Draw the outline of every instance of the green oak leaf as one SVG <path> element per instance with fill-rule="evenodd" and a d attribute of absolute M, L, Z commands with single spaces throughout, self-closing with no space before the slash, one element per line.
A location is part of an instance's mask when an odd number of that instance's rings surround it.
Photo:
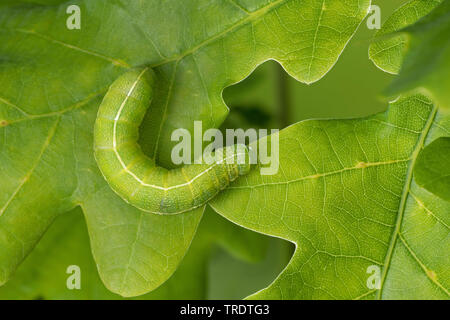
<path fill-rule="evenodd" d="M 450 247 L 449 224 L 450 203 L 439 198 L 417 185 L 413 177 L 413 169 L 420 151 L 432 141 L 442 136 L 447 136 L 450 128 L 450 116 L 440 111 L 425 95 L 417 94 L 412 96 L 403 96 L 391 104 L 387 112 L 361 119 L 339 120 L 312 120 L 300 122 L 279 132 L 279 172 L 272 176 L 262 176 L 257 169 L 233 184 L 210 203 L 217 212 L 243 227 L 291 241 L 296 245 L 296 251 L 287 267 L 270 286 L 249 297 L 260 299 L 396 299 L 401 298 L 448 299 L 450 286 Z M 264 141 L 272 142 L 272 137 L 265 137 Z"/>
<path fill-rule="evenodd" d="M 399 76 L 395 78 L 388 91 L 391 95 L 396 94 L 420 87 L 428 91 L 433 97 L 433 98 L 441 107 L 450 108 L 450 10 L 450 1 L 444 1 L 432 11 L 432 12 L 413 25 L 403 30 L 409 35 L 409 48 L 404 60 Z"/>
<path fill-rule="evenodd" d="M 377 67 L 388 73 L 399 74 L 403 61 L 404 53 L 407 48 L 407 35 L 403 33 L 398 33 L 404 28 L 413 24 L 418 20 L 429 13 L 443 1 L 441 0 L 411 0 L 406 3 L 395 11 L 387 20 L 383 25 L 381 29 L 376 32 L 374 40 L 369 49 L 369 57 Z"/>
<path fill-rule="evenodd" d="M 59 216 L 30 255 L 18 269 L 13 279 L 0 289 L 0 299 L 71 299 L 121 299 L 121 297 L 107 290 L 100 279 L 89 249 L 89 238 L 82 212 L 78 208 L 69 213 Z M 214 248 L 218 245 L 224 248 L 240 261 L 255 263 L 263 259 L 266 253 L 267 243 L 267 238 L 232 224 L 209 209 L 201 223 L 198 231 L 187 255 L 173 276 L 161 286 L 150 293 L 138 297 L 138 299 L 206 299 L 208 294 L 208 266 Z M 78 266 L 80 271 L 81 289 L 68 290 L 66 283 L 68 278 L 67 268 L 74 265 Z M 261 274 L 262 277 L 272 276 L 269 271 L 269 275 Z"/>
<path fill-rule="evenodd" d="M 93 158 L 92 145 L 92 130 L 99 102 L 113 80 L 132 67 L 148 65 L 154 69 L 158 80 L 155 90 L 155 98 L 141 129 L 141 144 L 145 152 L 164 166 L 170 167 L 171 133 L 176 128 L 193 129 L 194 120 L 202 120 L 204 129 L 220 126 L 228 112 L 221 95 L 224 88 L 243 79 L 266 59 L 278 60 L 291 76 L 306 83 L 317 81 L 332 67 L 368 11 L 370 0 L 220 0 L 160 1 L 81 0 L 70 2 L 81 8 L 81 30 L 66 29 L 66 4 L 47 6 L 19 5 L 0 9 L 0 138 L 0 249 L 0 284 L 5 283 L 17 267 L 30 252 L 57 216 L 78 206 L 82 208 L 87 222 L 93 255 L 102 280 L 111 291 L 126 296 L 135 296 L 151 291 L 166 281 L 175 270 L 188 249 L 202 215 L 203 208 L 181 215 L 168 217 L 146 214 L 128 205 L 112 192 L 102 177 Z"/>
<path fill-rule="evenodd" d="M 450 168 L 449 164 L 450 154 L 450 137 L 444 137 L 436 140 L 429 144 L 420 154 L 418 158 L 417 163 L 414 169 L 415 178 L 418 184 L 424 188 L 450 202 Z"/>
<path fill-rule="evenodd" d="M 417 88 L 423 88 L 437 102 L 440 107 L 450 108 L 450 97 L 449 92 L 450 80 L 450 41 L 450 2 L 439 0 L 428 1 L 422 0 L 413 0 L 398 9 L 388 20 L 377 34 L 379 38 L 375 38 L 375 42 L 370 46 L 369 56 L 378 67 L 390 73 L 399 73 L 387 91 L 387 94 L 392 96 Z"/>

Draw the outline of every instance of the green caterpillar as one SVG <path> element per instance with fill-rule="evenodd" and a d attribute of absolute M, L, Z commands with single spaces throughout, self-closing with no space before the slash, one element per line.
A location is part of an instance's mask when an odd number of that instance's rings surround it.
<path fill-rule="evenodd" d="M 176 214 L 192 210 L 205 204 L 241 175 L 248 173 L 250 169 L 249 155 L 247 147 L 239 144 L 216 150 L 216 154 L 223 153 L 222 160 L 209 164 L 190 164 L 180 168 L 169 170 L 156 165 L 154 160 L 146 156 L 142 151 L 138 143 L 139 127 L 154 95 L 152 89 L 155 78 L 153 71 L 149 68 L 141 68 L 127 72 L 113 82 L 100 105 L 95 123 L 94 134 L 94 153 L 98 166 L 109 185 L 123 200 L 144 211 L 159 214 Z"/>

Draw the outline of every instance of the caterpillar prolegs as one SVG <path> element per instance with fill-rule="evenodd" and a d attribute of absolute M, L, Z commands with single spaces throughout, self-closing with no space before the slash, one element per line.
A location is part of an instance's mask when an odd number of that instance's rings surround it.
<path fill-rule="evenodd" d="M 248 173 L 250 169 L 248 149 L 243 145 L 239 144 L 216 150 L 216 153 L 223 154 L 220 161 L 209 164 L 192 164 L 170 170 L 157 166 L 154 160 L 146 156 L 142 151 L 138 143 L 139 127 L 150 104 L 153 96 L 154 72 L 149 68 L 141 68 L 127 72 L 115 80 L 106 94 L 99 108 L 94 130 L 94 153 L 98 166 L 109 185 L 123 200 L 144 211 L 160 214 L 175 214 L 185 212 L 204 205 L 239 176 Z"/>

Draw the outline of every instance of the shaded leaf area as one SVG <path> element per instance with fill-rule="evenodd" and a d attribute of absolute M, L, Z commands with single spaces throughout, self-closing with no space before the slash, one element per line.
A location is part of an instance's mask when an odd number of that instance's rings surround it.
<path fill-rule="evenodd" d="M 364 21 L 350 42 L 342 53 L 338 62 L 322 80 L 310 85 L 306 85 L 287 75 L 279 64 L 273 61 L 268 61 L 261 65 L 247 78 L 241 82 L 226 88 L 223 93 L 224 100 L 231 110 L 222 126 L 222 128 L 281 128 L 302 120 L 319 118 L 334 119 L 361 117 L 384 111 L 387 106 L 387 100 L 381 94 L 393 79 L 393 75 L 382 72 L 367 57 L 367 51 L 374 35 L 377 30 L 370 30 Z M 385 21 L 405 0 L 375 0 L 371 3 L 380 6 L 382 13 L 381 18 Z"/>
<path fill-rule="evenodd" d="M 77 209 L 72 212 L 59 216 L 35 249 L 18 269 L 12 280 L 0 289 L 0 299 L 121 299 L 121 297 L 107 290 L 100 279 L 89 249 L 89 239 L 88 234 L 81 210 Z M 279 260 L 267 263 L 273 270 L 268 267 L 260 269 L 260 261 L 265 257 L 269 239 L 255 233 L 236 226 L 222 218 L 209 209 L 201 223 L 197 234 L 187 255 L 177 270 L 169 280 L 151 293 L 136 298 L 139 299 L 207 299 L 211 281 L 208 277 L 208 271 L 212 253 L 220 246 L 228 255 L 221 261 L 226 263 L 230 262 L 229 254 L 233 254 L 234 260 L 240 261 L 239 268 L 244 269 L 252 267 L 253 273 L 252 277 L 256 279 L 254 285 L 262 287 L 261 279 L 269 279 L 274 276 L 274 271 L 280 271 Z M 70 275 L 66 271 L 68 267 L 74 265 L 78 266 L 80 270 L 81 289 L 68 290 L 66 283 Z M 231 280 L 227 283 L 233 288 L 232 293 L 240 299 L 248 292 L 244 292 L 238 287 L 239 282 Z M 225 263 L 220 272 L 224 272 L 227 267 Z M 278 243 L 279 248 L 284 244 Z"/>
<path fill-rule="evenodd" d="M 450 202 L 450 168 L 449 164 L 450 154 L 450 140 L 449 136 L 444 138 L 439 138 L 426 147 L 420 154 L 414 170 L 416 180 L 419 185 L 442 198 Z"/>
<path fill-rule="evenodd" d="M 438 110 L 427 97 L 417 94 L 413 96 L 404 96 L 391 104 L 387 112 L 366 118 L 350 120 L 317 120 L 303 121 L 279 132 L 280 147 L 278 175 L 261 176 L 257 167 L 251 174 L 239 180 L 210 203 L 212 207 L 225 217 L 238 224 L 256 231 L 289 240 L 296 245 L 296 251 L 287 267 L 270 286 L 250 297 L 262 299 L 396 299 L 401 298 L 448 299 L 450 285 L 449 262 L 450 252 L 449 221 L 450 204 L 417 185 L 413 178 L 413 168 L 422 149 L 436 138 L 449 135 L 450 117 Z M 380 269 L 380 289 L 367 286 L 370 268 Z"/>
<path fill-rule="evenodd" d="M 450 66 L 450 1 L 425 1 L 411 1 L 392 15 L 377 35 L 386 35 L 395 31 L 394 35 L 386 39 L 382 37 L 371 45 L 369 55 L 376 65 L 388 72 L 399 73 L 387 91 L 388 95 L 393 96 L 412 89 L 421 88 L 431 95 L 439 106 L 445 108 L 450 108 L 449 82 Z"/>
<path fill-rule="evenodd" d="M 0 4 L 0 6 L 4 6 L 21 5 L 27 4 L 34 5 L 57 5 L 68 1 L 66 0 L 3 0 Z"/>
<path fill-rule="evenodd" d="M 276 59 L 296 79 L 308 83 L 320 79 L 333 65 L 346 44 L 367 12 L 369 0 L 311 1 L 289 0 L 249 0 L 239 4 L 227 0 L 159 1 L 90 0 L 73 2 L 81 7 L 81 30 L 67 30 L 66 25 L 66 3 L 59 6 L 17 6 L 0 9 L 0 81 L 2 88 L 0 99 L 0 175 L 2 179 L 0 192 L 0 283 L 4 283 L 39 240 L 56 216 L 80 204 L 86 216 L 93 254 L 102 280 L 109 289 L 124 296 L 141 295 L 161 285 L 176 269 L 190 244 L 202 215 L 202 209 L 178 216 L 166 217 L 145 214 L 126 204 L 111 191 L 99 173 L 92 154 L 92 128 L 100 100 L 110 83 L 122 73 L 135 66 L 150 65 L 157 73 L 156 97 L 142 128 L 141 143 L 146 153 L 165 166 L 170 167 L 170 135 L 173 129 L 182 127 L 192 130 L 194 120 L 202 120 L 204 128 L 219 127 L 228 111 L 221 97 L 223 88 L 244 78 L 259 64 L 268 59 Z"/>

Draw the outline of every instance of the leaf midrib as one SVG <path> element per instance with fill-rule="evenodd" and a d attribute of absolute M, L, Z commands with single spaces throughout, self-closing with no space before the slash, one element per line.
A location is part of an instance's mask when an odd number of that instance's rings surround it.
<path fill-rule="evenodd" d="M 431 129 L 438 110 L 437 106 L 433 106 L 427 121 L 414 150 L 413 150 L 405 179 L 405 185 L 403 190 L 394 231 L 391 237 L 386 256 L 380 283 L 380 288 L 378 291 L 376 299 L 380 301 L 388 271 L 390 267 L 396 243 L 399 237 L 401 227 L 408 197 L 409 197 L 410 189 L 413 177 L 413 170 L 418 156 L 422 148 Z"/>

